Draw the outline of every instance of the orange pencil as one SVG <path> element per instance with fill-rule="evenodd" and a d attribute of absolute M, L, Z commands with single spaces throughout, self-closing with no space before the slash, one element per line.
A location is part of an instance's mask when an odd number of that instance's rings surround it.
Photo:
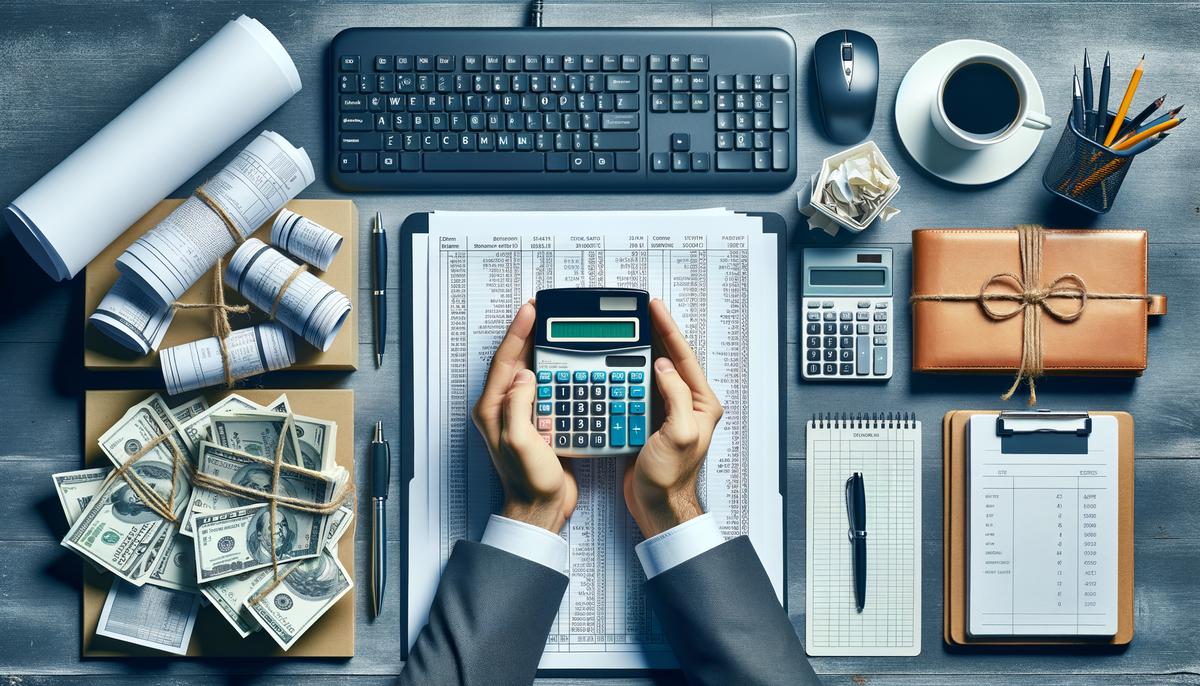
<path fill-rule="evenodd" d="M 1109 147 L 1117 135 L 1118 131 L 1124 124 L 1125 117 L 1132 102 L 1133 98 L 1141 79 L 1144 67 L 1144 54 L 1132 73 L 1130 82 L 1125 93 L 1121 104 L 1110 126 L 1104 141 L 1104 146 Z"/>
<path fill-rule="evenodd" d="M 1113 150 L 1119 151 L 1127 149 L 1148 138 L 1158 133 L 1169 130 L 1186 121 L 1186 118 L 1173 118 L 1146 130 L 1127 139 L 1113 148 Z"/>

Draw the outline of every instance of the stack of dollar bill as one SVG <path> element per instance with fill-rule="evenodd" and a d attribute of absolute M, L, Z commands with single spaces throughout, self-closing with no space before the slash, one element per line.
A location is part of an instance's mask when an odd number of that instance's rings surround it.
<path fill-rule="evenodd" d="M 168 436 L 128 468 L 174 509 L 175 521 L 165 518 L 144 502 L 124 478 L 109 478 L 112 466 L 54 474 L 52 478 L 70 528 L 61 542 L 99 569 L 116 575 L 96 633 L 170 652 L 185 653 L 199 603 L 170 594 L 199 594 L 216 608 L 242 638 L 264 629 L 285 651 L 354 585 L 338 558 L 336 544 L 349 527 L 354 512 L 346 503 L 326 516 L 278 505 L 273 525 L 268 501 L 223 494 L 193 484 L 186 467 L 176 467 L 171 442 L 196 471 L 242 488 L 271 493 L 274 459 L 282 442 L 282 461 L 307 471 L 281 470 L 276 491 L 280 496 L 315 504 L 329 504 L 350 476 L 335 461 L 336 423 L 294 414 L 285 395 L 265 407 L 233 393 L 210 407 L 202 397 L 173 408 L 156 393 L 136 405 L 98 439 L 101 451 L 118 467 L 158 436 Z M 155 627 L 139 627 L 130 617 L 163 624 Z M 165 591 L 138 591 L 147 584 Z M 275 584 L 276 565 L 283 580 Z"/>

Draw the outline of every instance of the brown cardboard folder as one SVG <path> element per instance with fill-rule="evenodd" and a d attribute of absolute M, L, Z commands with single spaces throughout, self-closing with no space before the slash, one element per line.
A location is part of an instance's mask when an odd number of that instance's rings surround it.
<path fill-rule="evenodd" d="M 285 207 L 323 225 L 343 236 L 343 244 L 326 272 L 311 271 L 351 300 L 352 309 L 328 351 L 322 352 L 296 336 L 296 362 L 289 370 L 356 370 L 358 354 L 358 218 L 356 205 L 350 200 L 314 200 L 292 200 Z M 115 260 L 135 240 L 162 220 L 184 200 L 168 199 L 160 202 L 120 236 L 89 264 L 85 273 L 83 321 L 84 333 L 84 368 L 95 370 L 111 370 L 159 367 L 157 351 L 143 357 L 124 348 L 88 324 L 88 319 L 118 277 Z M 165 348 L 213 336 L 211 313 L 207 310 L 179 311 L 167 331 L 159 349 Z M 211 303 L 211 269 L 179 299 L 185 303 Z M 250 314 L 231 314 L 231 324 L 235 330 L 267 321 L 267 314 L 252 307 Z M 272 217 L 251 235 L 269 244 Z M 245 299 L 226 285 L 225 295 L 228 305 L 245 304 Z"/>
<path fill-rule="evenodd" d="M 944 639 L 947 644 L 957 646 L 1041 646 L 1048 645 L 1097 646 L 1125 646 L 1132 641 L 1134 629 L 1134 429 L 1132 416 L 1124 412 L 1092 412 L 1093 415 L 1109 415 L 1117 418 L 1119 439 L 1118 462 L 1118 618 L 1117 633 L 1111 638 L 1049 637 L 1002 637 L 972 638 L 966 632 L 967 573 L 966 540 L 967 513 L 966 492 L 966 434 L 968 419 L 973 415 L 991 413 L 995 411 L 961 410 L 948 412 L 943 418 L 944 580 Z"/>
<path fill-rule="evenodd" d="M 193 657 L 265 657 L 269 656 L 308 657 L 352 657 L 354 652 L 356 585 L 307 631 L 285 654 L 263 630 L 241 639 L 214 607 L 202 607 L 197 618 L 187 655 Z M 337 422 L 336 461 L 354 475 L 354 392 L 347 389 L 319 390 L 290 390 L 236 390 L 238 394 L 263 405 L 286 393 L 295 413 Z M 83 592 L 81 653 L 85 657 L 164 656 L 161 652 L 95 635 L 95 628 L 113 576 L 99 573 L 91 565 L 81 563 L 83 570 Z M 98 437 L 119 419 L 129 407 L 148 396 L 152 391 L 142 390 L 100 391 L 86 391 L 85 404 L 84 443 L 85 465 L 90 467 L 110 464 L 97 445 Z M 338 543 L 338 556 L 351 578 L 355 578 L 354 561 L 355 521 L 352 529 L 344 534 Z M 211 404 L 225 396 L 227 392 L 218 391 L 205 394 Z"/>

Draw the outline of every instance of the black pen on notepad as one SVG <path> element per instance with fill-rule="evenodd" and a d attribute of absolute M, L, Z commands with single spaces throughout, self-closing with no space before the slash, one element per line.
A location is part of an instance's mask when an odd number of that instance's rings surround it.
<path fill-rule="evenodd" d="M 380 367 L 385 349 L 387 309 L 386 295 L 387 263 L 387 241 L 381 213 L 376 212 L 372 234 L 373 261 L 372 280 L 373 326 L 375 357 L 376 368 Z"/>

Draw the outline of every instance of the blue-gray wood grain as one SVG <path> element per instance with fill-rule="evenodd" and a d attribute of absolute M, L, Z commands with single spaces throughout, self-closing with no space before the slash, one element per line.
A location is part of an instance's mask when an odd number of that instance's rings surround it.
<path fill-rule="evenodd" d="M 880 97 L 873 137 L 903 178 L 899 217 L 863 236 L 860 242 L 896 248 L 897 323 L 895 379 L 883 386 L 801 384 L 797 378 L 798 251 L 806 244 L 843 243 L 808 234 L 796 210 L 793 191 L 755 195 L 357 195 L 362 223 L 378 208 L 394 228 L 408 213 L 436 209 L 565 209 L 610 207 L 681 208 L 716 206 L 782 213 L 789 222 L 788 408 L 788 598 L 792 621 L 804 634 L 804 481 L 803 421 L 814 411 L 913 410 L 923 419 L 923 650 L 917 658 L 819 658 L 813 664 L 830 684 L 1147 684 L 1200 684 L 1200 593 L 1200 513 L 1194 496 L 1200 486 L 1200 392 L 1193 351 L 1200 340 L 1200 305 L 1193 296 L 1200 267 L 1200 194 L 1196 178 L 1200 139 L 1186 127 L 1134 166 L 1112 213 L 1096 219 L 1054 205 L 1039 179 L 1061 128 L 1055 126 L 1027 166 L 1005 181 L 977 191 L 949 187 L 921 173 L 900 149 L 890 115 L 901 76 L 919 55 L 944 40 L 971 36 L 1001 43 L 1021 56 L 1038 76 L 1052 117 L 1065 114 L 1071 68 L 1087 44 L 1094 56 L 1111 48 L 1118 85 L 1143 50 L 1148 62 L 1139 102 L 1167 91 L 1170 103 L 1199 105 L 1200 3 L 1023 2 L 661 3 L 546 3 L 546 25 L 778 26 L 791 32 L 798 45 L 802 89 L 808 88 L 808 50 L 817 36 L 835 28 L 858 28 L 877 38 L 882 56 Z M 1138 380 L 1049 379 L 1038 385 L 1043 406 L 1130 410 L 1136 419 L 1136 636 L 1129 650 L 1100 656 L 1061 651 L 984 654 L 950 652 L 941 643 L 942 540 L 940 418 L 948 408 L 999 408 L 1002 377 L 934 377 L 909 374 L 907 296 L 911 229 L 928 226 L 1002 226 L 1031 220 L 1054 226 L 1143 227 L 1150 230 L 1150 287 L 1172 297 L 1170 315 L 1150 328 L 1148 373 Z M 81 283 L 51 284 L 5 231 L 0 233 L 0 511 L 0 673 L 11 683 L 42 685 L 78 680 L 109 686 L 138 678 L 178 686 L 215 682 L 391 684 L 400 667 L 400 583 L 389 584 L 389 612 L 373 622 L 359 593 L 355 658 L 345 661 L 79 660 L 79 562 L 57 544 L 65 527 L 47 475 L 79 466 L 83 389 L 156 386 L 155 374 L 85 374 L 81 369 Z M 304 197 L 342 197 L 325 180 L 324 50 L 333 34 L 352 25 L 515 26 L 524 21 L 524 3 L 394 4 L 371 2 L 290 3 L 279 0 L 176 2 L 6 0 L 0 8 L 0 203 L 12 199 L 86 139 L 229 19 L 243 12 L 260 19 L 281 38 L 297 64 L 306 88 L 264 123 L 306 148 L 322 172 Z M 390 311 L 389 356 L 382 370 L 373 370 L 369 331 L 368 273 L 360 274 L 360 372 L 270 375 L 255 385 L 278 387 L 353 387 L 360 446 L 375 418 L 397 427 L 399 306 Z M 797 114 L 802 177 L 838 148 L 821 137 L 803 90 Z M 678 674 L 612 679 L 613 684 L 678 683 Z M 228 160 L 231 151 L 200 172 L 174 195 L 184 195 Z M 399 561 L 400 514 L 392 509 L 390 560 Z M 405 271 L 393 262 L 388 288 L 394 302 Z M 359 527 L 359 570 L 365 569 L 366 531 Z M 555 676 L 539 683 L 577 684 L 584 678 Z"/>

